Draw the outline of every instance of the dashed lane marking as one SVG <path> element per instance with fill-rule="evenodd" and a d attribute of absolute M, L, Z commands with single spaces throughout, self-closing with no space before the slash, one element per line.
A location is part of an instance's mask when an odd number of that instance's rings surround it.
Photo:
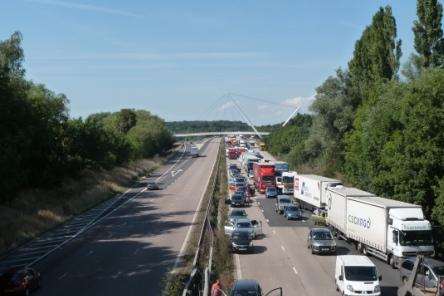
<path fill-rule="evenodd" d="M 281 248 L 285 253 L 286 250 L 284 246 L 282 245 L 281 244 Z"/>
<path fill-rule="evenodd" d="M 292 268 L 295 274 L 298 275 L 298 272 L 294 266 Z"/>

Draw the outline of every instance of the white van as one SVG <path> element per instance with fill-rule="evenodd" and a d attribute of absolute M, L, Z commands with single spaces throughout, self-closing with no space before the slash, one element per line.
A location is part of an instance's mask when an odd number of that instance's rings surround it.
<path fill-rule="evenodd" d="M 381 295 L 379 280 L 383 279 L 378 274 L 376 267 L 372 261 L 365 256 L 355 255 L 345 255 L 343 256 L 337 256 L 335 271 L 335 280 L 337 289 L 342 295 L 353 296 L 357 295 L 377 296 Z"/>

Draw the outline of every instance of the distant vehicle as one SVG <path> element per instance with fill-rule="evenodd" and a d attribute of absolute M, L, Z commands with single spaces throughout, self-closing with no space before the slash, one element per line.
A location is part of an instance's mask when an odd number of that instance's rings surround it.
<path fill-rule="evenodd" d="M 444 262 L 428 257 L 424 257 L 420 264 L 420 273 L 416 276 L 419 277 L 416 281 L 422 282 L 423 280 L 425 286 L 436 286 L 436 283 L 440 282 L 439 279 L 444 277 Z M 400 276 L 402 282 L 406 283 L 412 273 L 416 259 L 416 257 L 411 257 L 403 260 L 399 267 Z"/>
<path fill-rule="evenodd" d="M 283 172 L 281 177 L 282 179 L 280 187 L 281 194 L 286 194 L 293 195 L 294 193 L 294 180 L 297 175 L 298 174 L 294 171 L 290 171 L 292 172 Z"/>
<path fill-rule="evenodd" d="M 292 203 L 290 197 L 286 195 L 279 195 L 278 194 L 277 199 L 275 206 L 275 211 L 280 214 L 282 214 L 286 206 L 288 206 L 292 205 Z"/>
<path fill-rule="evenodd" d="M 364 295 L 377 296 L 381 295 L 380 284 L 381 276 L 379 276 L 375 265 L 368 257 L 357 255 L 345 255 L 343 256 L 337 256 L 336 260 L 335 275 L 336 289 L 343 295 Z"/>
<path fill-rule="evenodd" d="M 430 259 L 420 255 L 415 258 L 412 258 L 410 263 L 414 263 L 409 274 L 406 279 L 403 279 L 403 285 L 398 288 L 398 296 L 444 296 L 444 276 L 440 276 L 439 274 L 441 267 L 433 266 L 435 267 L 430 266 Z"/>
<path fill-rule="evenodd" d="M 246 196 L 244 194 L 238 193 L 236 191 L 236 193 L 232 195 L 231 200 L 231 206 L 234 207 L 241 207 L 245 206 L 246 202 Z"/>
<path fill-rule="evenodd" d="M 394 268 L 398 267 L 400 263 L 404 258 L 421 254 L 429 256 L 435 253 L 432 237 L 432 228 L 430 222 L 425 219 L 421 206 L 375 196 L 370 193 L 355 188 L 341 187 L 330 187 L 326 190 L 328 198 L 328 211 L 326 222 L 333 228 L 336 233 L 350 241 L 355 243 L 359 251 L 365 254 L 370 254 L 387 262 Z"/>
<path fill-rule="evenodd" d="M 251 234 L 247 231 L 243 230 L 234 230 L 230 235 L 231 245 L 233 252 L 240 251 L 250 251 L 253 246 L 252 238 Z"/>
<path fill-rule="evenodd" d="M 229 166 L 229 170 L 239 170 L 239 167 L 235 164 L 230 164 Z"/>
<path fill-rule="evenodd" d="M 0 295 L 29 295 L 33 291 L 39 288 L 41 284 L 41 278 L 40 273 L 31 268 L 19 269 L 14 268 L 7 271 L 0 275 Z"/>
<path fill-rule="evenodd" d="M 322 227 L 317 228 L 311 228 L 308 235 L 307 244 L 308 248 L 311 249 L 312 254 L 317 253 L 317 254 L 326 253 L 336 253 L 336 243 L 333 236 L 331 232 L 328 228 Z"/>
<path fill-rule="evenodd" d="M 288 172 L 289 168 L 289 167 L 288 163 L 280 161 L 276 162 L 275 161 L 275 166 L 276 176 L 281 176 L 283 172 Z"/>
<path fill-rule="evenodd" d="M 246 295 L 250 296 L 267 296 L 271 295 L 276 296 L 282 296 L 282 289 L 281 287 L 277 288 L 274 289 L 265 293 L 263 293 L 259 283 L 255 280 L 249 279 L 238 279 L 240 280 L 236 280 L 232 288 L 230 296 L 242 296 Z"/>
<path fill-rule="evenodd" d="M 229 214 L 228 216 L 228 220 L 229 222 L 233 222 L 237 220 L 238 219 L 247 218 L 247 214 L 245 210 L 243 209 L 232 209 Z"/>
<path fill-rule="evenodd" d="M 326 208 L 328 201 L 326 193 L 327 188 L 337 186 L 342 184 L 340 180 L 333 179 L 321 176 L 315 175 L 296 175 L 294 178 L 294 197 L 301 203 L 304 208 L 312 211 L 319 208 Z"/>
<path fill-rule="evenodd" d="M 161 190 L 161 189 L 160 185 L 156 182 L 149 182 L 146 187 L 149 190 Z"/>
<path fill-rule="evenodd" d="M 278 193 L 276 187 L 267 187 L 265 191 L 265 194 L 266 198 L 273 198 L 277 197 Z"/>
<path fill-rule="evenodd" d="M 190 148 L 190 156 L 193 157 L 199 157 L 199 150 L 196 146 L 192 145 Z"/>
<path fill-rule="evenodd" d="M 289 205 L 291 206 L 286 206 L 284 209 L 283 216 L 289 220 L 299 220 L 303 218 L 301 209 L 295 205 Z"/>
<path fill-rule="evenodd" d="M 264 194 L 266 187 L 274 187 L 275 185 L 275 171 L 274 164 L 270 163 L 254 163 L 253 165 L 254 177 L 254 183 L 259 192 Z"/>

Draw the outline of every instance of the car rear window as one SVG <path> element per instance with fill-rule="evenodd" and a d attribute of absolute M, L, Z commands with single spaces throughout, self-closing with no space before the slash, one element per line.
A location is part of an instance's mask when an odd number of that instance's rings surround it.
<path fill-rule="evenodd" d="M 290 199 L 284 198 L 283 198 L 279 200 L 281 201 L 279 202 L 284 203 L 291 203 Z"/>

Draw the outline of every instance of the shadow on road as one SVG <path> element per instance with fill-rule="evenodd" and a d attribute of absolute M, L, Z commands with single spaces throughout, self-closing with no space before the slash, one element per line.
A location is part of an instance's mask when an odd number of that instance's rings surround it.
<path fill-rule="evenodd" d="M 95 227 L 73 242 L 52 256 L 38 267 L 42 274 L 42 288 L 35 295 L 160 295 L 164 276 L 173 265 L 177 257 L 177 252 L 162 246 L 162 235 L 191 225 L 191 223 L 183 222 L 182 216 L 194 214 L 194 211 L 183 211 L 157 212 L 158 208 L 149 202 L 145 197 L 153 195 L 145 191 L 140 197 L 133 200 L 128 204 L 106 218 Z"/>

